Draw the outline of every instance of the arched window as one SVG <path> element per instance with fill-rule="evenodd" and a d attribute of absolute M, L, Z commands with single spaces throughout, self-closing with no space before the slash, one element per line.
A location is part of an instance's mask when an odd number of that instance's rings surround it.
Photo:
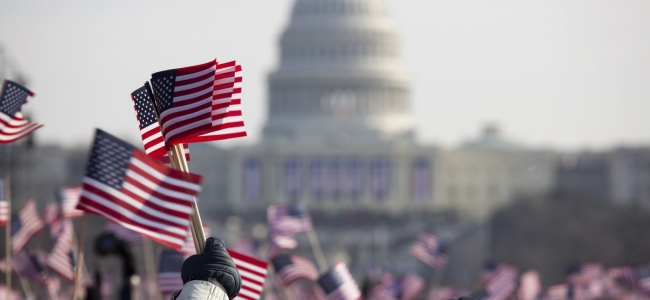
<path fill-rule="evenodd" d="M 243 177 L 244 188 L 243 193 L 245 201 L 250 203 L 259 201 L 261 197 L 262 177 L 261 164 L 257 158 L 251 158 L 245 161 L 243 171 Z"/>
<path fill-rule="evenodd" d="M 284 173 L 283 171 L 285 193 L 289 199 L 287 200 L 297 200 L 300 195 L 302 183 L 302 165 L 300 160 L 296 158 L 291 158 L 284 162 Z"/>
<path fill-rule="evenodd" d="M 412 167 L 411 183 L 413 199 L 418 203 L 423 203 L 431 197 L 432 185 L 432 173 L 430 164 L 428 160 L 424 158 L 419 158 L 414 161 Z"/>
<path fill-rule="evenodd" d="M 371 192 L 373 196 L 377 199 L 383 199 L 389 196 L 390 188 L 390 162 L 388 158 L 376 158 L 371 164 Z"/>

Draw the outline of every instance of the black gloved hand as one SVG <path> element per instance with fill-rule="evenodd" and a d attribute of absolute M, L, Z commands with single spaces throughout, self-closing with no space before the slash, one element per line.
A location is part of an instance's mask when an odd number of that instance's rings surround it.
<path fill-rule="evenodd" d="M 181 273 L 183 284 L 193 280 L 202 280 L 207 281 L 222 287 L 230 299 L 236 297 L 240 290 L 242 284 L 240 275 L 236 267 L 234 262 L 228 253 L 223 242 L 219 239 L 211 237 L 206 240 L 204 252 L 200 254 L 196 254 L 189 257 L 183 262 Z"/>

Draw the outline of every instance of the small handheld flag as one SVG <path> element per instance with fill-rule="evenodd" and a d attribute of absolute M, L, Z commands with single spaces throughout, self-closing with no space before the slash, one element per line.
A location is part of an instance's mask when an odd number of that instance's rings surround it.
<path fill-rule="evenodd" d="M 34 95 L 33 93 L 24 87 L 12 81 L 7 80 L 6 79 L 0 92 L 0 144 L 5 144 L 13 142 L 28 135 L 43 125 L 30 122 L 25 119 L 20 111 L 23 104 L 26 103 L 28 97 Z"/>
<path fill-rule="evenodd" d="M 81 198 L 77 208 L 91 213 L 102 215 L 112 221 L 139 233 L 153 240 L 178 250 L 182 249 L 190 224 L 189 219 L 193 211 L 194 198 L 200 191 L 201 176 L 172 169 L 157 161 L 131 145 L 103 131 L 98 129 L 94 140 L 83 181 Z"/>

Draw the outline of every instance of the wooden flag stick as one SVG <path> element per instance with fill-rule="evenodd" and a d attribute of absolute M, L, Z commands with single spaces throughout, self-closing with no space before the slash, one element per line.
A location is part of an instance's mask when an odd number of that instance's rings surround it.
<path fill-rule="evenodd" d="M 33 291 L 27 280 L 22 276 L 20 276 L 19 279 L 23 290 L 28 300 L 33 300 L 35 299 Z"/>
<path fill-rule="evenodd" d="M 81 229 L 77 252 L 77 261 L 76 265 L 74 283 L 72 300 L 77 300 L 78 295 L 78 291 L 80 287 L 81 281 L 82 270 L 84 262 L 84 248 L 86 236 L 87 222 L 87 215 L 88 214 L 84 213 L 82 218 L 81 225 Z"/>
<path fill-rule="evenodd" d="M 190 219 L 192 232 L 196 250 L 197 253 L 202 253 L 205 247 L 205 242 L 206 240 L 196 200 L 197 199 L 192 203 L 193 213 Z M 189 174 L 189 170 L 185 156 L 184 149 L 182 144 L 176 144 L 171 146 L 171 153 L 170 160 L 175 162 L 171 165 L 181 171 Z"/>
<path fill-rule="evenodd" d="M 441 284 L 443 275 L 446 270 L 447 264 L 447 259 L 446 259 L 441 267 L 435 270 L 435 274 L 432 278 L 431 285 L 430 289 L 437 289 Z"/>
<path fill-rule="evenodd" d="M 155 258 L 152 242 L 149 238 L 143 238 L 143 242 L 142 247 L 144 257 L 145 267 L 147 275 L 146 282 L 146 288 L 150 299 L 159 299 L 158 289 L 156 277 Z"/>
<path fill-rule="evenodd" d="M 11 240 L 11 207 L 10 178 L 6 176 L 4 184 L 5 194 L 5 199 L 7 203 L 7 222 L 5 226 L 5 235 L 6 273 L 5 272 L 7 292 L 6 299 L 11 299 L 12 284 L 11 280 L 12 274 L 12 270 L 11 259 L 12 255 Z"/>
<path fill-rule="evenodd" d="M 311 229 L 313 230 L 307 231 L 307 235 L 310 243 L 310 245 L 317 261 L 320 271 L 323 272 L 327 271 L 328 267 L 328 265 L 317 236 L 315 230 Z"/>
<path fill-rule="evenodd" d="M 198 254 L 202 253 L 205 247 L 205 243 L 206 239 L 197 204 L 195 197 L 192 205 L 193 209 L 193 213 L 190 219 L 190 226 L 195 246 L 196 252 Z M 189 170 L 185 156 L 184 150 L 182 144 L 172 145 L 168 151 L 168 155 L 173 168 L 189 174 Z M 160 126 L 160 116 L 156 102 L 156 96 L 150 86 L 149 82 L 145 82 L 145 87 L 150 95 L 154 112 L 159 126 Z M 162 127 L 161 132 L 162 134 Z"/>

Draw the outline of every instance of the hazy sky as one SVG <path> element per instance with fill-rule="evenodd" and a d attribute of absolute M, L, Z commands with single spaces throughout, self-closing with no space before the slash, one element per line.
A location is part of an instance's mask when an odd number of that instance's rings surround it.
<path fill-rule="evenodd" d="M 508 136 L 529 145 L 572 150 L 650 143 L 650 0 L 541 0 L 537 1 L 473 0 L 390 0 L 389 5 L 401 35 L 402 59 L 413 74 L 412 109 L 417 119 L 418 139 L 424 143 L 453 146 L 476 135 L 485 122 L 498 122 Z M 253 143 L 259 139 L 266 117 L 266 75 L 278 63 L 277 39 L 287 22 L 293 0 L 165 1 L 0 1 L 0 41 L 13 65 L 18 67 L 29 79 L 29 87 L 38 95 L 25 108 L 36 120 L 47 125 L 36 133 L 40 142 L 88 143 L 95 126 L 140 144 L 130 94 L 156 71 L 202 63 L 216 57 L 220 60 L 237 59 L 244 67 L 244 112 L 250 136 L 236 143 Z"/>

